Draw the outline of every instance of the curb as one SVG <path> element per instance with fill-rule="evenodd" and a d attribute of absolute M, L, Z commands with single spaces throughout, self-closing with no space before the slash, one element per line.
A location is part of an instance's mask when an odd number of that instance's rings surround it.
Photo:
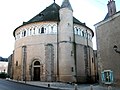
<path fill-rule="evenodd" d="M 10 82 L 22 84 L 30 86 L 39 87 L 48 89 L 57 90 L 65 90 L 60 88 L 55 88 L 51 87 L 43 86 L 34 85 L 23 82 L 16 81 L 12 80 L 7 80 L 5 81 L 10 81 Z"/>

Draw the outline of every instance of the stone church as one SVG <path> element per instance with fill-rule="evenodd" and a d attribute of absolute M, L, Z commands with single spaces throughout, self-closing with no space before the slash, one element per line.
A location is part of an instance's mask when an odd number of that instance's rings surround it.
<path fill-rule="evenodd" d="M 16 80 L 38 81 L 51 81 L 72 82 L 79 82 L 84 83 L 89 81 L 93 82 L 95 81 L 96 71 L 95 61 L 93 51 L 93 44 L 92 39 L 94 35 L 94 33 L 86 24 L 81 22 L 73 16 L 73 10 L 69 1 L 70 0 L 63 0 L 63 2 L 61 6 L 55 3 L 55 0 L 54 1 L 53 3 L 38 14 L 31 19 L 29 21 L 25 22 L 14 30 L 13 34 L 15 38 L 15 44 L 12 63 L 13 61 L 12 68 L 13 66 L 12 74 L 12 78 Z"/>

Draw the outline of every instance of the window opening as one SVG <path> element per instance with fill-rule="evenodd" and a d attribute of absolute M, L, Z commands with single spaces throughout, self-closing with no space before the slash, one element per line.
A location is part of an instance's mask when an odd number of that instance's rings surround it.
<path fill-rule="evenodd" d="M 24 31 L 23 34 L 23 36 L 26 36 L 26 31 Z"/>
<path fill-rule="evenodd" d="M 18 66 L 18 61 L 16 61 L 16 66 Z"/>
<path fill-rule="evenodd" d="M 37 61 L 33 64 L 36 65 L 40 65 L 40 63 L 41 62 Z"/>
<path fill-rule="evenodd" d="M 41 33 L 44 33 L 44 27 L 41 28 Z"/>
<path fill-rule="evenodd" d="M 30 36 L 32 33 L 32 29 L 30 29 Z"/>

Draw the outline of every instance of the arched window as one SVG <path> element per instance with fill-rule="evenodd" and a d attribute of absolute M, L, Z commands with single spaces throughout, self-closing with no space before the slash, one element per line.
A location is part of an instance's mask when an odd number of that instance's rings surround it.
<path fill-rule="evenodd" d="M 84 31 L 82 31 L 82 35 L 84 38 Z"/>
<path fill-rule="evenodd" d="M 35 26 L 33 29 L 33 34 L 35 34 Z"/>
<path fill-rule="evenodd" d="M 74 27 L 74 31 L 76 35 L 77 33 L 77 27 Z"/>
<path fill-rule="evenodd" d="M 29 36 L 29 30 L 28 29 L 26 30 L 27 34 L 25 35 Z"/>
<path fill-rule="evenodd" d="M 44 27 L 41 28 L 41 33 L 44 33 Z"/>
<path fill-rule="evenodd" d="M 32 35 L 32 29 L 30 29 L 30 35 Z"/>
<path fill-rule="evenodd" d="M 39 27 L 38 32 L 40 35 L 40 31 L 41 31 Z"/>
<path fill-rule="evenodd" d="M 57 33 L 57 26 L 55 25 L 53 25 L 53 32 L 54 34 Z"/>
<path fill-rule="evenodd" d="M 81 35 L 81 29 L 79 27 L 78 31 L 78 35 L 82 36 Z"/>
<path fill-rule="evenodd" d="M 76 28 L 76 32 L 78 36 L 78 28 Z"/>
<path fill-rule="evenodd" d="M 53 26 L 51 26 L 51 33 L 53 33 Z"/>
<path fill-rule="evenodd" d="M 35 61 L 34 64 L 35 65 L 40 65 L 40 62 L 39 61 Z"/>
<path fill-rule="evenodd" d="M 18 61 L 16 61 L 16 66 L 18 66 Z"/>
<path fill-rule="evenodd" d="M 26 31 L 24 31 L 23 34 L 24 38 L 26 35 Z"/>

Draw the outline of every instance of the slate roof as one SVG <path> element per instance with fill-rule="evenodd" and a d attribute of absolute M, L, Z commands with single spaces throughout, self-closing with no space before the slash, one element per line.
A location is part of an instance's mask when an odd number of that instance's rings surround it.
<path fill-rule="evenodd" d="M 107 13 L 103 21 L 106 20 L 114 15 L 118 13 L 120 13 L 120 11 L 117 12 L 111 16 L 110 17 L 108 13 Z"/>
<path fill-rule="evenodd" d="M 59 15 L 59 11 L 61 7 L 54 2 L 54 3 L 49 6 L 41 12 L 27 22 L 23 22 L 23 25 L 20 26 L 14 30 L 13 34 L 15 37 L 15 32 L 18 28 L 27 24 L 28 24 L 36 22 L 49 21 L 58 21 L 59 23 L 60 20 Z M 73 18 L 73 23 L 77 24 L 82 25 L 88 28 L 93 32 L 90 28 L 85 25 L 85 23 L 83 23 L 78 20 L 74 17 Z M 93 35 L 94 37 L 94 32 Z"/>
<path fill-rule="evenodd" d="M 54 3 L 48 7 L 41 12 L 37 15 L 27 22 L 26 23 L 38 22 L 43 21 L 59 21 L 59 12 L 58 12 L 60 8 L 60 6 L 59 6 L 55 3 Z"/>
<path fill-rule="evenodd" d="M 105 20 L 109 18 L 109 14 L 107 13 L 104 19 Z"/>
<path fill-rule="evenodd" d="M 52 4 L 41 12 L 27 22 L 22 23 L 25 24 L 27 24 L 35 22 L 48 21 L 60 21 L 59 14 L 60 6 L 55 3 Z M 83 23 L 82 23 L 74 17 L 73 18 L 73 22 L 77 24 L 85 24 Z"/>

